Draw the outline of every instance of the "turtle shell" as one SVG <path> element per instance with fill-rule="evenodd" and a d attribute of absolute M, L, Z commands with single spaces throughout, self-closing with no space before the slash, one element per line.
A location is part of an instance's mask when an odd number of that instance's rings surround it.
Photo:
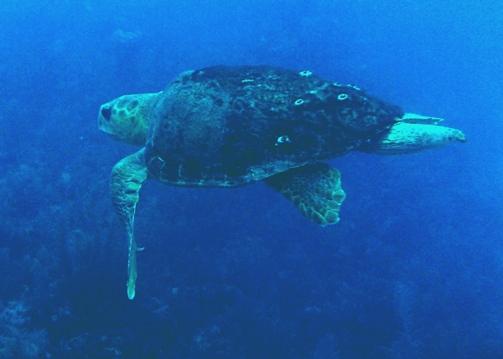
<path fill-rule="evenodd" d="M 295 167 L 337 156 L 381 137 L 402 113 L 400 109 L 368 95 L 356 87 L 326 81 L 307 71 L 298 72 L 266 66 L 250 66 L 232 67 L 218 66 L 184 73 L 170 83 L 151 110 L 151 124 L 145 150 L 146 161 L 150 174 L 162 181 L 178 185 L 215 186 L 234 186 L 260 180 Z"/>

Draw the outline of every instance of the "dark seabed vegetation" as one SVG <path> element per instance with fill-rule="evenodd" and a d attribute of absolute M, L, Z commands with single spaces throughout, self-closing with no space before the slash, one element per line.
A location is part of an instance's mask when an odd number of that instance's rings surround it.
<path fill-rule="evenodd" d="M 305 359 L 372 359 L 503 358 L 503 46 L 502 1 L 280 0 L 174 1 L 2 0 L 0 12 L 0 358 L 97 358 L 252 359 L 272 358 Z M 266 64 L 299 70 L 308 69 L 325 78 L 344 83 L 352 83 L 409 111 L 442 117 L 467 134 L 468 143 L 402 156 L 351 153 L 330 162 L 341 171 L 347 196 L 339 224 L 322 228 L 306 220 L 290 203 L 262 183 L 234 189 L 173 188 L 152 180 L 143 189 L 136 220 L 137 238 L 141 247 L 137 298 L 130 302 L 125 294 L 127 245 L 109 196 L 109 179 L 113 164 L 136 149 L 98 132 L 96 117 L 101 104 L 123 94 L 159 91 L 181 71 L 218 64 Z"/>

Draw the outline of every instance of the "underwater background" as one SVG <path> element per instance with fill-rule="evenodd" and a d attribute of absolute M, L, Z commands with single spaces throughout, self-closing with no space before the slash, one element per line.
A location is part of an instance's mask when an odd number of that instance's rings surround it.
<path fill-rule="evenodd" d="M 0 358 L 234 358 L 344 359 L 503 358 L 503 100 L 503 5 L 502 1 L 375 0 L 228 0 L 224 1 L 96 0 L 1 0 L 0 15 Z M 146 249 L 139 254 L 139 277 L 136 300 L 128 301 L 125 290 L 127 243 L 109 197 L 109 176 L 113 164 L 136 149 L 98 132 L 96 119 L 99 105 L 122 94 L 159 91 L 181 71 L 217 64 L 267 64 L 300 70 L 308 69 L 327 79 L 356 85 L 409 111 L 447 118 L 447 124 L 465 131 L 469 143 L 403 156 L 381 156 L 356 152 L 330 161 L 341 171 L 347 196 L 338 225 L 322 228 L 309 222 L 286 200 L 261 183 L 236 189 L 196 189 L 168 187 L 152 180 L 143 189 L 136 220 L 137 239 Z"/>

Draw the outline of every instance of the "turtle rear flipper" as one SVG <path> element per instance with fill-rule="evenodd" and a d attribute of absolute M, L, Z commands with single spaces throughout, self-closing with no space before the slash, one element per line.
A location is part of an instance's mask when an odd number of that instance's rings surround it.
<path fill-rule="evenodd" d="M 142 185 L 148 176 L 148 171 L 144 162 L 144 149 L 143 149 L 119 161 L 114 167 L 112 171 L 111 184 L 112 200 L 117 213 L 126 226 L 127 237 L 129 246 L 128 249 L 128 271 L 127 292 L 128 298 L 132 300 L 135 295 L 135 284 L 137 277 L 137 268 L 136 253 L 138 250 L 134 235 L 134 221 L 136 206 L 139 199 L 139 192 Z"/>
<path fill-rule="evenodd" d="M 316 163 L 286 171 L 268 178 L 266 181 L 270 186 L 281 193 L 287 198 L 301 211 L 303 215 L 315 222 L 322 225 L 336 224 L 339 220 L 339 216 L 340 208 L 345 198 L 345 193 L 341 186 L 341 176 L 339 171 L 323 163 Z"/>
<path fill-rule="evenodd" d="M 438 125 L 409 123 L 407 122 L 396 122 L 385 136 L 364 150 L 371 152 L 382 154 L 402 154 L 418 152 L 426 149 L 438 147 L 454 142 L 466 142 L 466 138 L 462 131 L 457 129 Z"/>

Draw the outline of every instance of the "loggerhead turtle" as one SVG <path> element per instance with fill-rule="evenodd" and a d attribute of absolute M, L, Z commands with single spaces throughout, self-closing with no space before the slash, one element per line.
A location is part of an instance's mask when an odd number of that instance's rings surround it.
<path fill-rule="evenodd" d="M 404 112 L 399 108 L 368 95 L 357 87 L 326 81 L 308 71 L 297 72 L 268 66 L 245 66 L 235 67 L 218 66 L 182 73 L 161 92 L 123 96 L 102 105 L 99 112 L 98 123 L 100 129 L 118 139 L 143 148 L 121 160 L 112 169 L 111 188 L 113 202 L 119 216 L 125 224 L 129 243 L 127 292 L 129 299 L 134 299 L 135 293 L 137 244 L 134 235 L 134 216 L 142 184 L 150 177 L 172 185 L 206 187 L 232 187 L 263 180 L 275 190 L 283 194 L 308 218 L 324 226 L 339 222 L 339 211 L 345 195 L 341 185 L 341 174 L 323 161 L 353 150 L 386 154 L 400 154 L 413 152 L 457 141 L 464 142 L 466 137 L 459 130 L 438 125 L 441 119 Z"/>

